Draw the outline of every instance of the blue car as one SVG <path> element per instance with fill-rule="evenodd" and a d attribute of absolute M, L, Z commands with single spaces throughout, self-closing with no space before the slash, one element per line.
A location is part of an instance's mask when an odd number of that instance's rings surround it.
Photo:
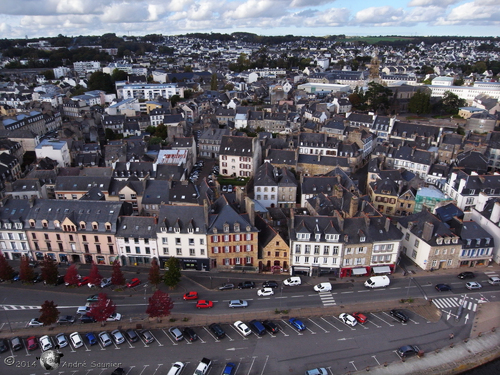
<path fill-rule="evenodd" d="M 222 374 L 223 375 L 233 375 L 236 367 L 237 366 L 233 363 L 226 363 L 224 370 Z"/>
<path fill-rule="evenodd" d="M 305 324 L 303 322 L 296 318 L 290 318 L 289 321 L 290 324 L 299 331 L 304 331 L 306 328 Z"/>
<path fill-rule="evenodd" d="M 86 337 L 90 345 L 94 345 L 97 344 L 97 340 L 96 336 L 92 333 L 88 333 L 87 332 Z"/>

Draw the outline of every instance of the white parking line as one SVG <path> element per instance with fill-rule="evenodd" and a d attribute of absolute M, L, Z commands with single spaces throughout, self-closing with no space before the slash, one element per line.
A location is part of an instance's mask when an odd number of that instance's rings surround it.
<path fill-rule="evenodd" d="M 394 325 L 387 322 L 383 319 L 377 315 L 373 313 L 371 315 L 381 320 L 385 323 L 392 327 L 393 325 L 394 327 Z"/>
<path fill-rule="evenodd" d="M 264 371 L 266 367 L 269 357 L 269 355 L 267 355 L 266 358 L 265 362 L 263 366 L 263 368 L 261 372 L 261 375 L 265 374 L 264 373 Z"/>
<path fill-rule="evenodd" d="M 340 329 L 325 319 L 326 318 L 321 317 L 322 320 L 334 328 L 339 332 L 341 332 L 344 330 Z"/>
<path fill-rule="evenodd" d="M 155 375 L 160 367 L 164 365 L 163 364 L 159 364 L 153 374 L 154 375 Z"/>
<path fill-rule="evenodd" d="M 165 346 L 159 342 L 159 341 L 151 331 L 150 332 L 151 334 L 158 343 L 160 347 L 163 346 Z"/>
<path fill-rule="evenodd" d="M 164 331 L 166 330 L 162 329 L 163 332 L 172 343 L 174 345 L 178 345 L 178 343 L 174 341 L 171 337 L 171 335 Z"/>
<path fill-rule="evenodd" d="M 309 318 L 308 319 L 308 320 L 320 328 L 326 333 L 329 333 L 329 331 L 325 329 Z M 316 333 L 314 332 L 313 332 L 314 334 Z"/>

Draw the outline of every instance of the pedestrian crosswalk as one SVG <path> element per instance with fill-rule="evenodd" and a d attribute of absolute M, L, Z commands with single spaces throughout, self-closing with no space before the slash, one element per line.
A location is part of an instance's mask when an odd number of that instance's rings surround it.
<path fill-rule="evenodd" d="M 40 306 L 35 306 L 17 305 L 0 305 L 0 308 L 1 306 L 3 310 L 38 310 L 42 307 Z"/>
<path fill-rule="evenodd" d="M 336 305 L 336 303 L 334 298 L 331 292 L 320 292 L 318 294 L 324 306 L 332 306 Z"/>
<path fill-rule="evenodd" d="M 439 309 L 447 311 L 454 308 L 457 308 L 462 305 L 464 309 L 469 310 L 474 312 L 477 310 L 477 306 L 480 301 L 474 298 L 466 297 L 450 297 L 446 298 L 437 298 L 432 300 L 433 304 Z"/>

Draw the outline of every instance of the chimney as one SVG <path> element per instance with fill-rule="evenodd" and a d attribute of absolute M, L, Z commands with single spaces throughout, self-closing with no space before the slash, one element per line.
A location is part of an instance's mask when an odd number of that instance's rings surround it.
<path fill-rule="evenodd" d="M 334 185 L 335 195 L 336 198 L 342 198 L 343 196 L 343 191 L 342 187 L 338 185 Z"/>
<path fill-rule="evenodd" d="M 355 217 L 353 216 L 357 213 L 359 204 L 359 198 L 356 196 L 352 196 L 350 203 L 349 213 L 349 217 Z"/>
<path fill-rule="evenodd" d="M 250 223 L 253 226 L 255 226 L 255 204 L 252 200 L 247 197 L 245 199 L 245 205 L 246 211 L 248 215 Z"/>
<path fill-rule="evenodd" d="M 434 224 L 431 223 L 426 221 L 424 224 L 423 230 L 422 233 L 422 239 L 427 242 L 431 240 L 433 233 L 434 228 Z"/>
<path fill-rule="evenodd" d="M 495 202 L 494 206 L 493 206 L 490 218 L 491 221 L 496 224 L 500 221 L 500 202 L 496 201 L 498 202 Z"/>
<path fill-rule="evenodd" d="M 411 231 L 414 225 L 414 222 L 410 221 L 409 223 L 408 221 L 408 230 Z"/>
<path fill-rule="evenodd" d="M 290 212 L 290 228 L 293 229 L 294 229 L 295 223 L 295 213 L 294 209 L 291 209 Z"/>
<path fill-rule="evenodd" d="M 335 210 L 334 212 L 334 216 L 338 218 L 337 219 L 340 233 L 341 232 L 343 232 L 344 226 L 344 219 L 341 214 L 340 214 L 338 210 Z"/>
<path fill-rule="evenodd" d="M 209 209 L 208 200 L 206 199 L 203 200 L 204 216 L 205 224 L 208 225 L 209 221 Z"/>
<path fill-rule="evenodd" d="M 386 232 L 388 232 L 390 228 L 391 221 L 390 220 L 387 216 L 386 218 L 385 220 L 385 224 L 384 228 Z"/>

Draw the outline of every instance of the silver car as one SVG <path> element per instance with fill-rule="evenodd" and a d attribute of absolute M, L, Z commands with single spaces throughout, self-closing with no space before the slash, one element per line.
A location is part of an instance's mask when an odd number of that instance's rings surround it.
<path fill-rule="evenodd" d="M 112 336 L 115 343 L 117 344 L 121 344 L 125 341 L 124 337 L 120 331 L 118 330 L 114 330 L 111 332 L 111 336 Z"/>
<path fill-rule="evenodd" d="M 248 302 L 244 300 L 230 300 L 229 303 L 229 307 L 232 308 L 245 308 L 248 306 Z"/>
<path fill-rule="evenodd" d="M 56 335 L 55 338 L 56 345 L 60 347 L 58 348 L 63 348 L 67 346 L 68 344 L 67 338 L 66 337 L 64 333 L 60 333 Z"/>
<path fill-rule="evenodd" d="M 104 331 L 98 334 L 99 340 L 100 340 L 103 347 L 108 347 L 106 346 L 112 345 L 112 341 L 108 333 Z"/>

